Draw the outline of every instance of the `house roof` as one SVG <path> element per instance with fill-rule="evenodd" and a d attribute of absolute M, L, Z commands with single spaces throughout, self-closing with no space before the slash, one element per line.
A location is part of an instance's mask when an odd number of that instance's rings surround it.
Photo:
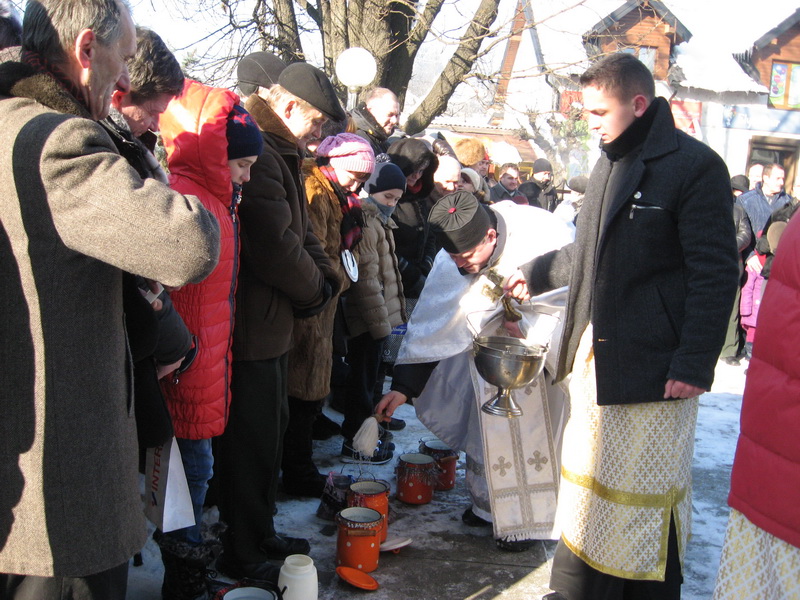
<path fill-rule="evenodd" d="M 641 7 L 649 7 L 662 19 L 668 22 L 675 27 L 678 34 L 683 40 L 687 41 L 692 37 L 692 33 L 688 29 L 672 12 L 664 3 L 658 0 L 627 0 L 624 4 L 612 12 L 596 24 L 588 31 L 584 33 L 584 38 L 598 36 L 609 29 L 632 11 Z"/>
<path fill-rule="evenodd" d="M 769 7 L 751 5 L 747 10 L 731 10 L 726 0 L 651 0 L 647 3 L 661 17 L 675 24 L 676 30 L 685 41 L 676 47 L 675 62 L 669 76 L 670 83 L 684 89 L 703 90 L 710 93 L 763 94 L 767 90 L 747 75 L 734 57 L 734 53 L 752 49 L 753 31 L 763 31 L 780 20 L 780 24 L 760 38 L 774 39 L 775 32 L 782 28 L 787 29 L 800 19 L 800 11 L 795 0 L 769 0 Z M 557 75 L 570 79 L 582 73 L 590 65 L 583 39 L 600 34 L 639 6 L 645 0 L 627 0 L 620 6 L 620 0 L 586 0 L 575 7 L 575 0 L 539 0 L 531 4 L 537 44 L 542 63 Z M 525 57 L 520 57 L 514 70 L 524 70 Z"/>
<path fill-rule="evenodd" d="M 760 49 L 770 44 L 775 39 L 787 31 L 796 24 L 800 22 L 800 8 L 797 8 L 794 13 L 785 19 L 775 27 L 767 32 L 755 41 L 753 45 L 755 49 Z"/>
<path fill-rule="evenodd" d="M 767 88 L 752 79 L 734 59 L 732 55 L 707 38 L 696 37 L 675 47 L 675 63 L 668 73 L 669 83 L 694 95 L 710 92 L 714 94 L 768 94 Z"/>

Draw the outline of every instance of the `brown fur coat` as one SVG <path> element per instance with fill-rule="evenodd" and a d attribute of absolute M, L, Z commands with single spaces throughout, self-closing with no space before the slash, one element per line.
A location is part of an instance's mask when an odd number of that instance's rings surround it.
<path fill-rule="evenodd" d="M 313 317 L 295 320 L 293 329 L 294 343 L 289 355 L 289 378 L 288 387 L 289 395 L 303 400 L 314 401 L 322 399 L 329 394 L 333 344 L 333 323 L 338 300 L 338 293 L 330 301 L 324 310 Z M 302 170 L 308 206 L 308 214 L 314 234 L 318 237 L 336 272 L 340 293 L 348 288 L 350 281 L 343 268 L 340 257 L 341 236 L 340 231 L 342 216 L 339 200 L 333 187 L 313 160 L 306 160 Z"/>

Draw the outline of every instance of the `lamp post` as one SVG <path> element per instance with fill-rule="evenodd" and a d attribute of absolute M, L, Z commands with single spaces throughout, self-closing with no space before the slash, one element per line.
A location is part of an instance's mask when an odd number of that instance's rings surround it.
<path fill-rule="evenodd" d="M 363 48 L 353 47 L 342 52 L 335 61 L 335 70 L 337 79 L 348 88 L 347 110 L 351 111 L 355 106 L 358 93 L 362 88 L 372 83 L 376 75 L 377 69 L 376 61 L 370 52 Z"/>

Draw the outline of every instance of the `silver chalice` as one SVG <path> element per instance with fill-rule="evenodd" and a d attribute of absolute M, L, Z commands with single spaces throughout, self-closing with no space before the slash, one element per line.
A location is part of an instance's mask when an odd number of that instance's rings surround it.
<path fill-rule="evenodd" d="M 499 336 L 481 336 L 473 340 L 473 351 L 475 363 L 478 373 L 489 383 L 498 387 L 498 393 L 482 405 L 482 411 L 489 414 L 511 418 L 524 414 L 511 396 L 511 390 L 523 387 L 533 381 L 543 370 L 547 347 L 542 345 L 526 346 L 521 339 Z"/>

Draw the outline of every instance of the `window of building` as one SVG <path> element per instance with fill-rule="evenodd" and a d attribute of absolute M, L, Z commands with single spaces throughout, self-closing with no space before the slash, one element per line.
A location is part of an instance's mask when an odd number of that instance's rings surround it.
<path fill-rule="evenodd" d="M 619 52 L 634 55 L 653 73 L 656 65 L 657 51 L 656 47 L 641 46 L 639 47 L 629 47 L 619 48 Z"/>
<path fill-rule="evenodd" d="M 641 62 L 649 69 L 651 73 L 654 72 L 656 61 L 657 53 L 656 48 L 652 47 L 643 46 L 639 48 L 638 57 Z"/>
<path fill-rule="evenodd" d="M 769 85 L 769 105 L 774 108 L 785 109 L 800 110 L 800 63 L 794 63 L 773 61 Z"/>

